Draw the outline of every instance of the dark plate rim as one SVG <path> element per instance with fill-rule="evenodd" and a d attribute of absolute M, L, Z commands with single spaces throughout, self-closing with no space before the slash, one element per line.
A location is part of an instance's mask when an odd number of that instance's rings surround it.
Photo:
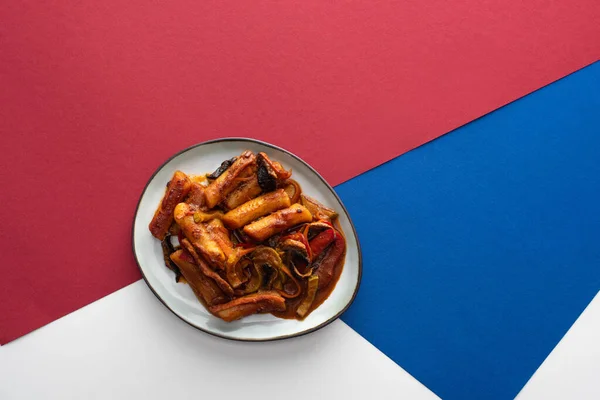
<path fill-rule="evenodd" d="M 152 292 L 160 302 L 176 316 L 187 324 L 201 331 L 213 336 L 229 340 L 247 342 L 264 342 L 280 340 L 298 337 L 314 332 L 328 325 L 340 317 L 351 305 L 354 301 L 361 285 L 363 265 L 362 264 L 362 252 L 358 236 L 353 222 L 345 206 L 340 198 L 333 188 L 316 170 L 300 157 L 287 150 L 275 145 L 257 139 L 241 137 L 229 137 L 225 138 L 215 139 L 196 144 L 186 148 L 176 153 L 170 157 L 158 167 L 149 179 L 144 188 L 135 209 L 132 227 L 132 249 L 136 263 L 141 273 L 143 279 Z M 199 147 L 222 142 L 236 142 L 234 141 L 256 143 L 266 147 L 281 151 L 287 154 L 303 164 L 311 170 L 326 186 L 338 201 L 351 226 L 357 244 L 358 256 L 358 276 L 357 283 L 352 296 L 350 300 L 341 311 L 324 322 L 316 326 L 297 333 L 257 339 L 249 338 L 240 338 L 232 337 L 213 332 L 198 326 L 185 319 L 173 310 L 156 292 L 147 279 L 138 259 L 135 244 L 135 224 L 138 214 L 141 201 L 145 194 L 150 183 L 154 178 L 170 161 L 183 154 Z"/>

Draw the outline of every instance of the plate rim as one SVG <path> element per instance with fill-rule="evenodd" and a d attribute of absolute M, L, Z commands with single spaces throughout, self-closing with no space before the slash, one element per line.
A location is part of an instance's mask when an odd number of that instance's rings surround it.
<path fill-rule="evenodd" d="M 301 158 L 293 153 L 281 147 L 258 139 L 243 137 L 225 137 L 206 141 L 198 143 L 178 151 L 157 167 L 146 183 L 135 208 L 132 226 L 132 251 L 138 268 L 146 284 L 155 296 L 168 310 L 185 323 L 203 332 L 216 337 L 233 341 L 248 342 L 267 342 L 288 339 L 303 336 L 323 328 L 339 318 L 353 303 L 361 286 L 363 268 L 362 261 L 362 253 L 359 238 L 352 220 L 343 202 L 330 184 L 309 164 Z M 249 142 L 262 145 L 269 148 L 281 151 L 285 153 L 303 164 L 321 180 L 341 205 L 343 211 L 347 218 L 350 225 L 357 244 L 358 259 L 358 273 L 356 286 L 352 295 L 348 303 L 335 315 L 318 325 L 308 329 L 295 333 L 264 338 L 240 338 L 228 336 L 211 331 L 196 325 L 185 319 L 172 309 L 158 294 L 151 285 L 146 277 L 138 259 L 135 243 L 135 227 L 141 202 L 150 184 L 156 175 L 161 171 L 164 166 L 177 157 L 196 148 L 212 144 L 223 142 L 235 142 L 233 141 Z"/>

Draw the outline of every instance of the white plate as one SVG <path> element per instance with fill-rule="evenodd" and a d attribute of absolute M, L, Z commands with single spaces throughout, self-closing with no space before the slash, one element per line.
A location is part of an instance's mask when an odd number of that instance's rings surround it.
<path fill-rule="evenodd" d="M 143 276 L 149 287 L 167 308 L 186 322 L 203 331 L 223 338 L 250 341 L 266 341 L 294 337 L 314 331 L 337 319 L 351 304 L 359 288 L 362 269 L 361 253 L 355 230 L 347 211 L 331 186 L 307 163 L 287 151 L 267 143 L 245 138 L 226 138 L 195 145 L 178 153 L 164 163 L 152 176 L 141 196 L 135 215 L 133 226 L 133 251 Z M 294 179 L 299 182 L 305 193 L 339 212 L 339 220 L 347 240 L 347 252 L 342 274 L 335 288 L 327 300 L 302 321 L 277 318 L 269 314 L 254 315 L 229 323 L 211 315 L 197 299 L 188 285 L 175 282 L 173 273 L 164 264 L 160 242 L 150 234 L 148 227 L 156 208 L 164 194 L 165 186 L 176 170 L 201 174 L 215 170 L 222 161 L 238 155 L 245 150 L 267 153 L 271 158 L 280 162 L 288 169 L 292 169 Z"/>

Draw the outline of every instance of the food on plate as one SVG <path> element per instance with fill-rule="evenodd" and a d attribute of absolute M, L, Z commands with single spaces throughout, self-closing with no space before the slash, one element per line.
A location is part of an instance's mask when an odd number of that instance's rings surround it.
<path fill-rule="evenodd" d="M 229 299 L 216 283 L 215 281 L 204 275 L 196 265 L 194 260 L 189 253 L 182 249 L 180 249 L 170 254 L 170 259 L 176 264 L 184 278 L 189 284 L 196 296 L 204 299 L 207 305 L 212 306 L 228 302 Z"/>
<path fill-rule="evenodd" d="M 149 227 L 151 234 L 160 240 L 164 240 L 168 233 L 173 220 L 173 215 L 175 207 L 188 195 L 191 187 L 191 183 L 188 177 L 181 171 L 176 171 L 173 177 L 167 186 L 166 192 L 154 215 Z"/>
<path fill-rule="evenodd" d="M 261 242 L 274 235 L 302 223 L 307 223 L 312 221 L 312 216 L 308 209 L 299 204 L 297 204 L 273 213 L 248 225 L 244 226 L 243 231 L 246 234 L 256 241 Z"/>
<path fill-rule="evenodd" d="M 218 176 L 206 187 L 205 194 L 206 204 L 208 208 L 213 208 L 219 203 L 231 192 L 239 185 L 240 181 L 238 178 L 244 172 L 246 173 L 240 177 L 245 179 L 247 175 L 251 175 L 251 169 L 246 169 L 256 163 L 256 157 L 251 151 L 247 151 L 241 154 L 228 168 L 222 170 L 223 164 L 212 174 L 207 176 L 208 179 L 211 176 Z"/>
<path fill-rule="evenodd" d="M 290 199 L 287 193 L 283 189 L 280 189 L 270 192 L 248 201 L 228 212 L 224 215 L 223 220 L 229 229 L 238 229 L 259 218 L 279 210 L 290 206 Z"/>
<path fill-rule="evenodd" d="M 263 192 L 258 182 L 257 174 L 253 174 L 250 179 L 242 183 L 227 196 L 224 201 L 224 206 L 228 209 L 233 209 L 246 202 L 254 198 Z"/>
<path fill-rule="evenodd" d="M 213 172 L 197 175 L 176 171 L 167 185 L 166 191 L 149 226 L 151 234 L 161 241 L 165 264 L 175 275 L 176 281 L 189 285 L 195 295 L 210 313 L 228 322 L 259 313 L 270 313 L 280 318 L 303 319 L 322 304 L 332 292 L 342 272 L 346 251 L 346 241 L 338 221 L 338 213 L 304 193 L 299 183 L 292 179 L 292 172 L 263 152 L 244 151 L 241 155 L 224 161 Z"/>
<path fill-rule="evenodd" d="M 286 308 L 285 299 L 277 293 L 272 291 L 266 291 L 255 293 L 239 297 L 226 303 L 210 307 L 209 310 L 215 315 L 228 322 L 239 319 L 243 317 L 261 312 L 285 311 Z"/>

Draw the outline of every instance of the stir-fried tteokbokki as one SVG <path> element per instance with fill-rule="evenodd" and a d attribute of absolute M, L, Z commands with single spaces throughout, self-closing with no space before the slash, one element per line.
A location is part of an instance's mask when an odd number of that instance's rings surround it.
<path fill-rule="evenodd" d="M 246 151 L 240 155 L 224 162 L 212 173 L 197 175 L 176 171 L 167 185 L 165 194 L 149 226 L 152 235 L 161 241 L 166 267 L 172 270 L 177 281 L 189 285 L 198 299 L 214 315 L 226 321 L 232 321 L 257 313 L 269 313 L 282 318 L 303 319 L 325 301 L 334 288 L 342 271 L 345 257 L 346 241 L 339 224 L 337 212 L 323 205 L 303 192 L 301 187 L 292 177 L 292 172 L 265 154 Z"/>

